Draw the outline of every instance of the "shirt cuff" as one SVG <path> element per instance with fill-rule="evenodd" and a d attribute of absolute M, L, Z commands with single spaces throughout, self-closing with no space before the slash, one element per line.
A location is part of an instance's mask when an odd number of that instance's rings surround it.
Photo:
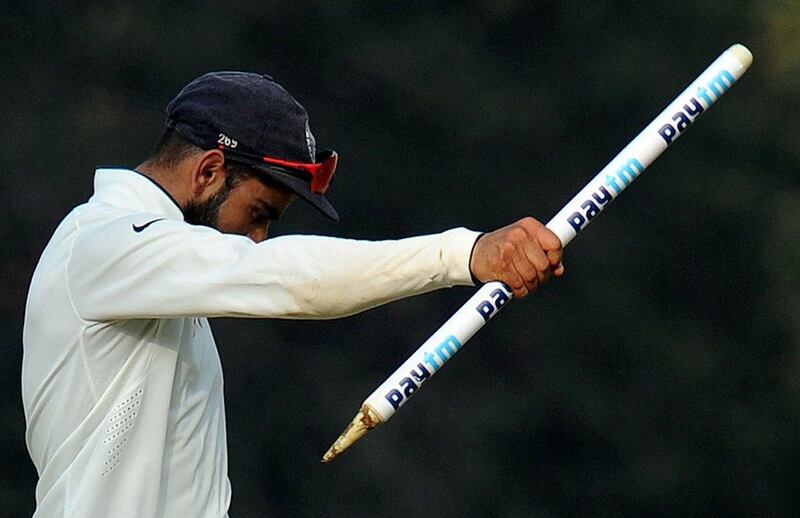
<path fill-rule="evenodd" d="M 439 258 L 448 283 L 452 285 L 476 286 L 470 269 L 470 261 L 474 245 L 482 233 L 463 228 L 456 228 L 442 233 Z"/>

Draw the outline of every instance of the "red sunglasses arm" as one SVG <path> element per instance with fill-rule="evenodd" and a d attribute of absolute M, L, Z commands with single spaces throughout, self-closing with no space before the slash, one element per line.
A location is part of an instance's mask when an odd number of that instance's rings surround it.
<path fill-rule="evenodd" d="M 264 156 L 262 159 L 265 163 L 273 165 L 277 165 L 290 168 L 291 169 L 299 169 L 307 172 L 313 175 L 316 171 L 320 169 L 321 164 L 311 164 L 289 161 Z"/>

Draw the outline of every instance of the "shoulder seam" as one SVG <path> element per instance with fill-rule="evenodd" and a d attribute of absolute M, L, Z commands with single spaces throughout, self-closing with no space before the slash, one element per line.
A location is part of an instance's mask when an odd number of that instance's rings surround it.
<path fill-rule="evenodd" d="M 76 316 L 83 325 L 84 330 L 89 322 L 81 316 L 76 307 L 73 299 L 69 276 L 69 265 L 71 261 L 77 236 L 72 241 L 64 268 L 65 282 L 68 300 L 73 311 Z M 95 401 L 97 400 L 97 392 L 95 383 L 91 371 L 85 349 L 83 328 L 78 336 L 78 348 L 84 370 L 90 390 Z M 76 234 L 80 232 L 81 228 L 77 218 L 73 221 L 76 229 Z"/>

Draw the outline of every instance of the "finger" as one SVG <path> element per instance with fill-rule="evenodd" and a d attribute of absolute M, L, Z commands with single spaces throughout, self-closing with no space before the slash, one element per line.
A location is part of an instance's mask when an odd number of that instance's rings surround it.
<path fill-rule="evenodd" d="M 540 285 L 546 282 L 550 273 L 551 265 L 548 257 L 537 241 L 533 240 L 529 240 L 523 248 L 525 256 L 537 273 L 537 277 Z"/>
<path fill-rule="evenodd" d="M 563 260 L 563 249 L 557 250 L 547 250 L 547 257 L 551 270 L 554 270 L 557 266 L 561 264 Z"/>
<path fill-rule="evenodd" d="M 521 288 L 517 289 L 512 289 L 515 298 L 519 299 L 523 299 L 527 297 L 531 292 L 527 289 L 527 287 L 523 285 Z"/>
<path fill-rule="evenodd" d="M 558 236 L 545 226 L 541 226 L 536 233 L 536 238 L 545 250 L 550 251 L 560 251 L 563 247 L 561 241 Z"/>
<path fill-rule="evenodd" d="M 529 293 L 528 287 L 526 285 L 523 278 L 516 269 L 512 263 L 506 270 L 504 273 L 504 277 L 502 280 L 505 284 L 509 286 L 514 294 L 515 298 L 525 298 Z"/>
<path fill-rule="evenodd" d="M 546 243 L 540 243 L 545 251 L 549 265 L 549 269 L 551 273 L 559 272 L 557 276 L 563 275 L 563 249 L 560 245 L 560 240 L 559 243 L 559 247 L 548 249 Z M 545 236 L 545 242 L 547 239 Z"/>
<path fill-rule="evenodd" d="M 515 256 L 513 264 L 516 271 L 522 279 L 529 293 L 534 293 L 541 283 L 541 273 L 532 265 L 524 254 L 524 252 L 521 252 Z"/>

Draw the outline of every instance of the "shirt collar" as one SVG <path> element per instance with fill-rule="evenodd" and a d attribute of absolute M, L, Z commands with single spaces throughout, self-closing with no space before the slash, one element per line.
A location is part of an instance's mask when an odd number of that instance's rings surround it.
<path fill-rule="evenodd" d="M 94 182 L 95 193 L 90 200 L 107 203 L 114 206 L 149 213 L 183 221 L 184 217 L 182 210 L 174 198 L 159 184 L 151 178 L 134 170 L 118 168 L 98 168 L 95 173 Z"/>

